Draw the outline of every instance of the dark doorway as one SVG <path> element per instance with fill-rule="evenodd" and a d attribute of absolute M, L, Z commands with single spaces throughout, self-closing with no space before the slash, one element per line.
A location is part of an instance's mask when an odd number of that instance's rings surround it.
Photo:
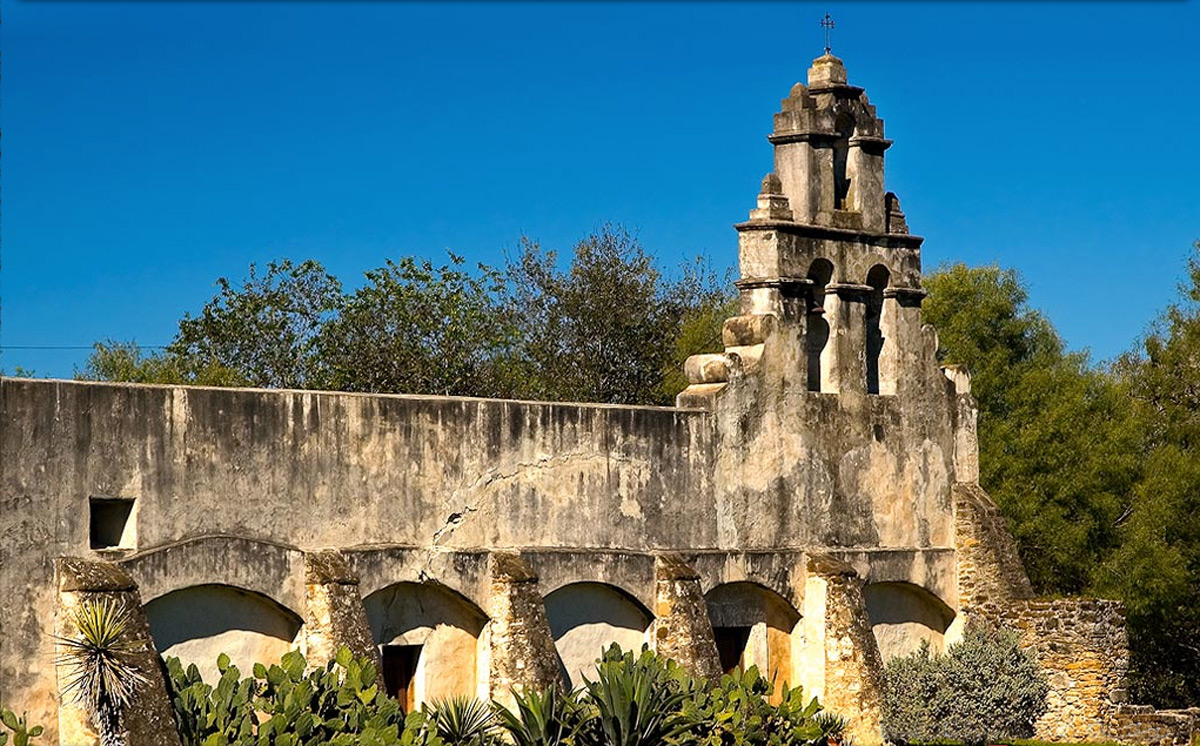
<path fill-rule="evenodd" d="M 742 670 L 742 660 L 751 630 L 750 626 L 741 626 L 737 627 L 714 627 L 714 635 L 721 667 L 724 673 L 731 673 Z"/>
<path fill-rule="evenodd" d="M 415 704 L 414 699 L 415 689 L 413 685 L 422 645 L 384 645 L 382 649 L 382 669 L 386 692 L 398 701 L 406 713 L 412 712 Z"/>

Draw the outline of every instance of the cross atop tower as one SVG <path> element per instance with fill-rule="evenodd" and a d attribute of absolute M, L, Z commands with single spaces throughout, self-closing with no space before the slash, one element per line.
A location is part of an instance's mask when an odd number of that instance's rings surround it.
<path fill-rule="evenodd" d="M 836 26 L 829 12 L 828 11 L 820 22 L 821 27 L 824 29 L 825 41 L 825 45 L 824 50 L 825 54 L 831 54 L 830 31 Z"/>

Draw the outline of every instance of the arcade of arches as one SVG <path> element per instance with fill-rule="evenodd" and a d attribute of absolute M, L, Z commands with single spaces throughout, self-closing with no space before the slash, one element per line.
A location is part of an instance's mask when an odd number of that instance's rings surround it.
<path fill-rule="evenodd" d="M 453 696 L 488 697 L 488 615 L 470 600 L 438 583 L 396 582 L 362 598 L 366 624 L 378 652 L 387 691 L 409 709 L 424 703 Z M 216 658 L 223 652 L 245 673 L 256 663 L 276 661 L 284 652 L 303 645 L 302 619 L 294 612 L 260 594 L 232 586 L 204 585 L 176 590 L 147 602 L 144 608 L 153 639 L 161 653 L 197 666 L 207 681 L 217 679 Z M 800 655 L 792 653 L 805 643 L 800 611 L 779 594 L 757 583 L 740 581 L 718 584 L 703 595 L 704 610 L 711 627 L 720 671 L 727 674 L 756 666 L 779 689 L 803 680 Z M 594 676 L 594 665 L 602 650 L 615 643 L 630 651 L 652 643 L 653 614 L 624 590 L 601 582 L 575 582 L 550 591 L 543 600 L 560 678 L 574 688 Z M 864 587 L 866 606 L 883 659 L 911 652 L 925 639 L 939 650 L 954 613 L 926 590 L 907 583 L 875 583 Z M 196 607 L 212 610 L 202 616 L 194 613 Z"/>

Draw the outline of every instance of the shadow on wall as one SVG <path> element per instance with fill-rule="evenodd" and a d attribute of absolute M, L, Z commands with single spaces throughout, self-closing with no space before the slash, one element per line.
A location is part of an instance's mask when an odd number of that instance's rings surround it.
<path fill-rule="evenodd" d="M 883 582 L 868 584 L 864 590 L 864 597 L 875 636 L 884 662 L 917 650 L 922 640 L 928 640 L 932 652 L 943 652 L 946 634 L 955 616 L 953 610 L 931 593 L 917 585 L 901 582 Z"/>
<path fill-rule="evenodd" d="M 303 623 L 299 616 L 265 596 L 227 585 L 204 585 L 177 590 L 150 601 L 144 608 L 155 645 L 163 657 L 176 656 L 186 665 L 194 663 L 208 683 L 214 683 L 219 676 L 216 666 L 216 657 L 225 652 L 244 675 L 249 675 L 255 662 L 276 661 L 296 644 Z"/>
<path fill-rule="evenodd" d="M 708 592 L 705 598 L 723 671 L 729 673 L 755 666 L 776 686 L 772 699 L 776 700 L 784 685 L 796 683 L 792 658 L 793 634 L 798 632 L 799 614 L 788 601 L 772 590 L 752 582 L 735 582 L 717 586 Z"/>
<path fill-rule="evenodd" d="M 648 640 L 646 633 L 652 618 L 651 614 L 638 602 L 618 588 L 600 583 L 585 582 L 564 586 L 547 595 L 544 600 L 548 623 L 559 655 L 561 676 L 573 687 L 583 686 L 585 676 L 595 679 L 595 663 L 605 649 L 615 642 L 625 651 L 638 651 Z"/>
<path fill-rule="evenodd" d="M 446 588 L 434 585 L 403 582 L 387 587 L 369 595 L 363 601 L 374 642 L 380 646 L 385 687 L 388 693 L 399 700 L 409 712 L 423 703 L 456 695 L 486 697 L 486 677 L 479 669 L 479 644 L 488 617 L 469 600 Z"/>

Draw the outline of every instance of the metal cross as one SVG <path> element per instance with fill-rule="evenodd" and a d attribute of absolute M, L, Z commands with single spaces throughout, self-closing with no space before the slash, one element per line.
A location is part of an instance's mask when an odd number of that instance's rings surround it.
<path fill-rule="evenodd" d="M 835 24 L 830 14 L 828 11 L 820 22 L 821 27 L 824 29 L 825 37 L 825 54 L 831 54 L 830 36 L 830 30 L 834 28 Z"/>

